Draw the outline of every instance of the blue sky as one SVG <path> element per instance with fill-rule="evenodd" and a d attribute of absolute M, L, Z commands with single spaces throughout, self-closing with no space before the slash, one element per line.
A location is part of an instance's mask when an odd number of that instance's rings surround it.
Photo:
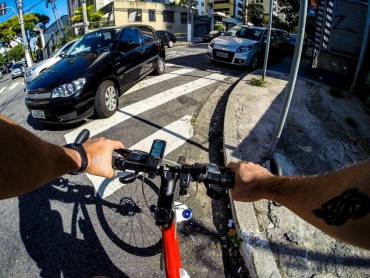
<path fill-rule="evenodd" d="M 46 8 L 46 0 L 23 0 L 23 14 L 34 13 L 44 14 L 49 16 L 50 20 L 48 26 L 54 22 L 55 20 L 54 14 L 50 4 L 49 3 L 49 8 Z M 56 4 L 58 11 L 60 17 L 68 14 L 67 7 L 67 0 L 56 0 Z M 0 0 L 0 3 L 6 3 L 7 7 L 11 6 L 18 13 L 17 4 L 18 0 Z M 0 23 L 1 23 L 9 19 L 15 15 L 12 9 L 8 8 L 6 15 L 0 16 Z"/>

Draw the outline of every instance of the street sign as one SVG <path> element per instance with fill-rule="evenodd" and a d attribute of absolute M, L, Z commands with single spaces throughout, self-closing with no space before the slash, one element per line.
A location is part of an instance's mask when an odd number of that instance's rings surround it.
<path fill-rule="evenodd" d="M 6 7 L 6 3 L 1 3 L 0 6 L 0 16 L 3 15 L 5 15 L 7 10 Z"/>

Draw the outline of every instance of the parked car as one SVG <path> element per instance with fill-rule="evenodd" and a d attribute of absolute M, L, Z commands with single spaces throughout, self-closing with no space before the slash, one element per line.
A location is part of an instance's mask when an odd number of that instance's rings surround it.
<path fill-rule="evenodd" d="M 48 59 L 44 60 L 41 61 L 29 68 L 25 73 L 24 82 L 27 84 L 31 82 L 34 79 L 43 71 L 57 62 L 61 59 L 73 44 L 76 40 L 75 40 L 68 42 L 58 49 L 54 51 Z"/>
<path fill-rule="evenodd" d="M 267 36 L 267 28 L 244 25 L 238 25 L 226 32 L 224 36 L 213 39 L 208 46 L 207 53 L 208 57 L 213 61 L 240 66 L 248 66 L 253 70 L 257 68 L 264 57 L 265 47 L 265 43 Z M 283 57 L 284 53 L 288 52 L 285 48 L 289 48 L 289 42 L 287 39 L 285 44 L 280 44 L 275 31 L 280 29 L 272 29 L 270 44 L 270 57 L 278 59 Z"/>
<path fill-rule="evenodd" d="M 4 74 L 10 73 L 13 66 L 13 63 L 8 63 L 10 64 L 5 65 L 2 71 L 3 75 Z"/>
<path fill-rule="evenodd" d="M 215 38 L 219 36 L 224 35 L 225 31 L 223 30 L 216 30 L 212 31 L 208 34 L 203 37 L 203 42 L 209 42 L 213 40 Z"/>
<path fill-rule="evenodd" d="M 176 38 L 174 34 L 167 31 L 162 30 L 158 30 L 157 33 L 164 42 L 164 44 L 168 46 L 170 48 L 172 48 L 176 42 Z"/>
<path fill-rule="evenodd" d="M 13 79 L 20 76 L 23 76 L 25 72 L 25 68 L 24 67 L 23 62 L 19 62 L 21 63 L 16 63 L 12 66 L 11 73 L 11 78 Z"/>
<path fill-rule="evenodd" d="M 25 103 L 31 114 L 35 119 L 52 123 L 67 123 L 80 121 L 94 114 L 103 118 L 112 116 L 118 108 L 119 96 L 127 89 L 152 72 L 162 74 L 165 70 L 165 51 L 163 42 L 152 27 L 145 25 L 130 25 L 122 27 L 113 27 L 96 30 L 81 37 L 67 52 L 64 58 L 46 70 L 26 86 L 26 92 Z"/>

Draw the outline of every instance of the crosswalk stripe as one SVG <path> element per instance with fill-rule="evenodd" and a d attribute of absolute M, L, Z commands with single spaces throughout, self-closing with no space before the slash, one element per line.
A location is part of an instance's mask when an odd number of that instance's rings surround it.
<path fill-rule="evenodd" d="M 13 84 L 9 89 L 10 90 L 15 88 L 19 83 L 17 82 Z"/>
<path fill-rule="evenodd" d="M 85 128 L 89 129 L 91 136 L 94 136 L 132 117 L 154 108 L 179 97 L 190 93 L 201 88 L 226 79 L 225 75 L 216 73 L 173 88 L 128 106 L 120 109 L 112 116 L 106 119 L 95 120 L 64 135 L 67 143 L 73 142 L 77 135 Z"/>
<path fill-rule="evenodd" d="M 126 95 L 132 93 L 141 89 L 148 86 L 156 84 L 160 82 L 168 80 L 179 76 L 196 70 L 197 69 L 189 68 L 185 68 L 183 69 L 177 70 L 170 73 L 163 74 L 159 76 L 148 79 L 145 79 L 136 84 L 124 93 Z"/>
<path fill-rule="evenodd" d="M 168 154 L 182 145 L 189 139 L 193 136 L 193 128 L 190 121 L 192 117 L 188 115 L 170 124 L 158 131 L 147 137 L 141 141 L 134 145 L 129 148 L 132 150 L 141 150 L 149 152 L 151 144 L 154 139 L 159 139 L 167 141 L 166 150 L 166 154 Z M 87 174 L 88 177 L 92 183 L 97 193 L 103 198 L 105 198 L 112 194 L 121 187 L 124 185 L 119 182 L 118 177 L 114 179 L 107 179 L 100 177 Z M 120 173 L 119 176 L 124 176 L 124 173 Z"/>

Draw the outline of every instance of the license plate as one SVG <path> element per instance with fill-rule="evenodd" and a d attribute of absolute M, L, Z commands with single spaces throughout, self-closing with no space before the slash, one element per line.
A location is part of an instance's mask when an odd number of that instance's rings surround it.
<path fill-rule="evenodd" d="M 44 111 L 38 110 L 33 110 L 32 109 L 31 114 L 34 118 L 38 118 L 45 119 L 45 115 Z"/>
<path fill-rule="evenodd" d="M 224 58 L 228 58 L 228 53 L 222 52 L 217 51 L 216 54 L 216 56 Z"/>

